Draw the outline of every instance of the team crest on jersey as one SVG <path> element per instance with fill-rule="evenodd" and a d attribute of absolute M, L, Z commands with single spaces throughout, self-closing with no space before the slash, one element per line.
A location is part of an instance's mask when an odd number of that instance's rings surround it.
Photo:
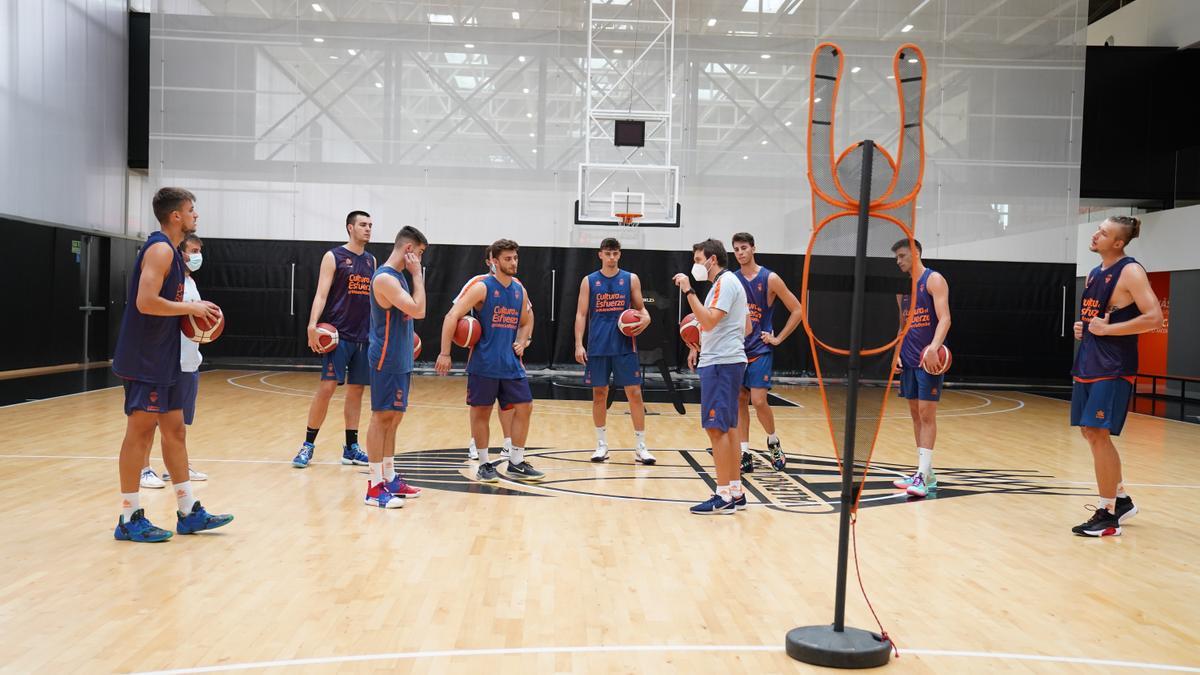
<path fill-rule="evenodd" d="M 347 267 L 352 267 L 353 265 L 353 260 L 349 258 L 344 258 L 342 264 Z"/>
<path fill-rule="evenodd" d="M 618 284 L 619 286 L 623 286 L 624 284 L 624 280 L 623 278 L 618 280 Z"/>
<path fill-rule="evenodd" d="M 498 290 L 494 290 L 493 293 L 493 297 L 500 297 L 500 291 Z"/>
<path fill-rule="evenodd" d="M 1112 278 L 1112 274 L 1107 274 L 1105 277 L 1105 284 L 1109 284 L 1110 283 Z"/>
<path fill-rule="evenodd" d="M 601 285 L 601 281 L 597 280 L 594 284 L 595 287 L 600 287 Z"/>
<path fill-rule="evenodd" d="M 763 286 L 762 283 L 758 283 L 757 286 L 757 290 L 760 294 L 763 290 Z"/>

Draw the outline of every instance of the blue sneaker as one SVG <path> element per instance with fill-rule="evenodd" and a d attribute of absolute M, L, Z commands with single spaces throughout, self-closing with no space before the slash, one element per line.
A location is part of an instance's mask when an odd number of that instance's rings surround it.
<path fill-rule="evenodd" d="M 173 533 L 153 525 L 144 515 L 144 509 L 138 509 L 132 515 L 129 522 L 125 522 L 124 517 L 121 516 L 114 532 L 114 538 L 119 541 L 129 541 L 147 543 L 152 543 L 166 541 L 172 537 Z"/>
<path fill-rule="evenodd" d="M 177 511 L 177 526 L 176 531 L 180 534 L 193 534 L 197 532 L 219 528 L 231 522 L 235 517 L 231 514 L 211 515 L 202 506 L 198 500 L 193 505 L 191 512 L 186 515 L 181 512 Z"/>
<path fill-rule="evenodd" d="M 357 465 L 364 466 L 368 464 L 368 456 L 357 442 L 352 444 L 343 446 L 343 453 L 341 461 L 342 465 Z"/>
<path fill-rule="evenodd" d="M 737 511 L 745 510 L 748 506 L 747 505 L 747 500 L 744 492 L 742 495 L 733 498 L 733 502 L 734 508 Z"/>
<path fill-rule="evenodd" d="M 731 515 L 735 513 L 736 509 L 733 500 L 727 501 L 718 494 L 713 494 L 709 500 L 690 508 L 691 513 L 699 515 Z"/>
<path fill-rule="evenodd" d="M 395 477 L 390 481 L 385 482 L 385 486 L 388 492 L 395 496 L 403 498 L 416 498 L 420 496 L 422 489 L 408 484 L 402 479 L 398 472 Z"/>
<path fill-rule="evenodd" d="M 305 441 L 300 448 L 297 454 L 292 461 L 293 468 L 306 468 L 311 461 L 315 450 L 314 444 Z"/>

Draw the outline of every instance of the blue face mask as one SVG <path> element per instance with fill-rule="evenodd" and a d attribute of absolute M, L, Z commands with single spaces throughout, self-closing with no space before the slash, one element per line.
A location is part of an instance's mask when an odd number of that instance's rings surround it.
<path fill-rule="evenodd" d="M 198 252 L 193 254 L 189 254 L 186 263 L 187 268 L 192 272 L 197 271 L 201 266 L 203 261 L 203 257 L 201 253 Z"/>

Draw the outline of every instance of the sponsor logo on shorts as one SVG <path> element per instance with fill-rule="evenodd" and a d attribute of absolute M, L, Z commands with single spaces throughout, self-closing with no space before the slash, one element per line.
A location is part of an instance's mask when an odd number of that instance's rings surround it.
<path fill-rule="evenodd" d="M 157 402 L 159 397 L 157 392 L 156 391 L 152 391 L 149 395 L 149 399 L 151 403 L 155 403 Z"/>
<path fill-rule="evenodd" d="M 1101 420 L 1105 419 L 1105 414 L 1103 410 L 1097 410 L 1095 414 L 1095 418 Z"/>
<path fill-rule="evenodd" d="M 709 418 L 711 419 L 715 418 L 715 409 L 710 409 L 708 415 Z"/>
<path fill-rule="evenodd" d="M 932 388 L 931 389 L 930 394 L 934 396 L 938 396 L 938 390 L 936 387 Z"/>

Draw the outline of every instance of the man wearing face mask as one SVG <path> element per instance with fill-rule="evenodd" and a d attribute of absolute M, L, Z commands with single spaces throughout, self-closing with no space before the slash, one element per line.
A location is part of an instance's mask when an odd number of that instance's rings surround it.
<path fill-rule="evenodd" d="M 717 491 L 709 500 L 691 507 L 691 513 L 702 515 L 731 514 L 747 505 L 741 483 L 738 420 L 739 395 L 747 364 L 744 340 L 750 329 L 745 288 L 727 268 L 727 255 L 722 242 L 710 238 L 693 246 L 693 264 L 691 274 L 696 281 L 711 281 L 712 285 L 703 304 L 698 298 L 687 275 L 676 274 L 673 281 L 680 289 L 701 327 L 699 354 L 694 347 L 689 350 L 688 363 L 700 376 L 702 426 L 710 439 L 717 475 Z"/>
<path fill-rule="evenodd" d="M 181 351 L 180 364 L 181 373 L 178 385 L 183 394 L 183 414 L 185 426 L 190 426 L 193 421 L 198 390 L 199 375 L 198 370 L 202 360 L 198 343 L 192 341 L 180 332 Z M 183 302 L 198 302 L 202 300 L 192 274 L 200 269 L 203 260 L 201 239 L 194 234 L 187 234 L 180 247 L 184 260 L 184 281 Z M 162 489 L 170 478 L 169 473 L 165 470 L 160 478 L 151 466 L 150 459 L 152 446 L 146 449 L 140 483 L 141 488 Z M 188 469 L 190 481 L 205 481 L 209 478 L 205 473 L 195 470 L 189 463 Z"/>

